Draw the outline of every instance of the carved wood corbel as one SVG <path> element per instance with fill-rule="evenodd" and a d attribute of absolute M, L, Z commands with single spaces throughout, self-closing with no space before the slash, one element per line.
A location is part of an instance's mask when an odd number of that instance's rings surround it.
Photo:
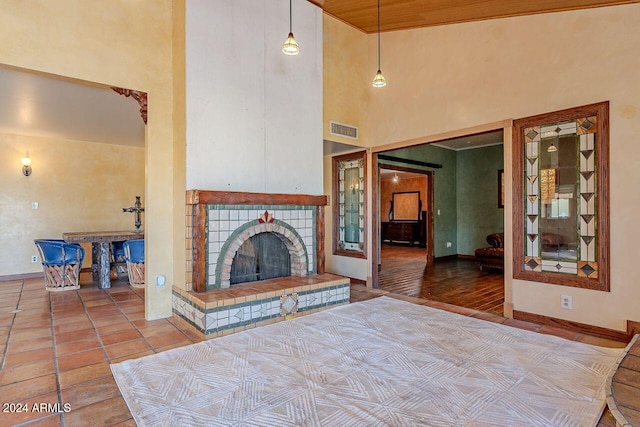
<path fill-rule="evenodd" d="M 116 87 L 111 87 L 114 91 L 126 97 L 131 97 L 137 101 L 140 106 L 140 114 L 146 126 L 147 123 L 147 93 L 139 91 L 127 89 Z"/>

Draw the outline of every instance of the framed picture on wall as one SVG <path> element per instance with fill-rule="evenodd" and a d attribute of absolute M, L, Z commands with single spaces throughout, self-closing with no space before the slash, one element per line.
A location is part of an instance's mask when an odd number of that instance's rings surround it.
<path fill-rule="evenodd" d="M 504 169 L 498 170 L 498 208 L 504 208 L 504 170 L 502 170 Z"/>

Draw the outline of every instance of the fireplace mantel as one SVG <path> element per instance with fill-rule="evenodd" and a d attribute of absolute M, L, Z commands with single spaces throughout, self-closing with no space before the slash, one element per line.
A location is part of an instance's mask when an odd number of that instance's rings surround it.
<path fill-rule="evenodd" d="M 208 216 L 209 211 L 222 208 L 235 209 L 251 209 L 255 215 L 256 209 L 263 209 L 267 206 L 271 206 L 281 209 L 286 206 L 295 209 L 303 209 L 310 215 L 309 210 L 313 211 L 314 225 L 311 229 L 315 234 L 313 249 L 313 254 L 309 253 L 310 261 L 313 261 L 313 270 L 318 274 L 323 274 L 325 266 L 324 251 L 324 208 L 327 204 L 327 195 L 279 194 L 217 191 L 203 190 L 187 190 L 186 195 L 186 213 L 187 275 L 186 280 L 187 290 L 193 290 L 197 292 L 203 292 L 207 290 L 207 281 L 211 274 L 207 269 L 212 269 L 211 250 L 208 228 L 211 224 Z M 218 268 L 228 268 L 228 266 L 222 266 L 218 263 Z M 289 226 L 279 221 L 281 225 Z M 259 218 L 249 218 L 255 220 Z"/>
<path fill-rule="evenodd" d="M 315 195 L 293 194 L 267 193 L 234 192 L 203 190 L 188 190 L 186 193 L 186 205 L 213 204 L 248 204 L 252 205 L 259 204 L 272 204 L 293 205 L 316 206 L 325 206 L 328 204 L 326 195 L 314 196 Z"/>

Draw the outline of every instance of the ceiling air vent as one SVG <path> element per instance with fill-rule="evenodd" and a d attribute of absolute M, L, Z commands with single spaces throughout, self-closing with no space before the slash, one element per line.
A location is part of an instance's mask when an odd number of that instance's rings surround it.
<path fill-rule="evenodd" d="M 352 139 L 358 139 L 358 128 L 354 126 L 340 123 L 332 121 L 330 121 L 330 134 L 334 135 L 338 135 L 344 137 Z"/>

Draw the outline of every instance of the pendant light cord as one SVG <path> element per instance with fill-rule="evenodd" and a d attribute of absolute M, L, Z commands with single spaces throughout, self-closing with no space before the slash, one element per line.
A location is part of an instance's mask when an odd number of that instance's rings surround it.
<path fill-rule="evenodd" d="M 380 58 L 381 54 L 380 51 L 380 20 L 380 0 L 378 0 L 377 10 L 378 14 L 378 70 L 380 70 L 381 69 L 380 64 Z"/>
<path fill-rule="evenodd" d="M 292 33 L 292 0 L 290 0 L 290 33 Z"/>

